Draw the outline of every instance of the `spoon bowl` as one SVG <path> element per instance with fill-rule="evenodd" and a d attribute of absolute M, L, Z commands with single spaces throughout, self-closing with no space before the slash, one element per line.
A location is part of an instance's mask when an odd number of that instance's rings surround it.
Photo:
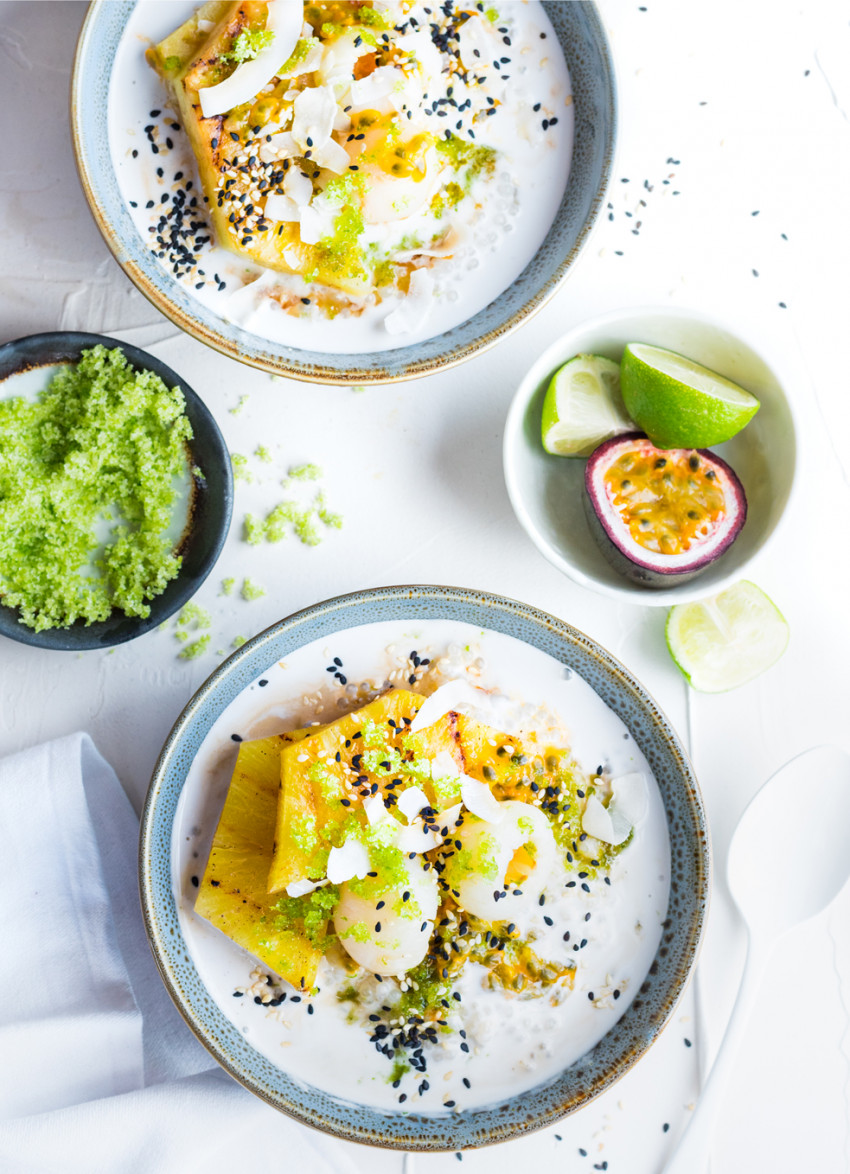
<path fill-rule="evenodd" d="M 833 745 L 813 748 L 792 759 L 767 781 L 746 808 L 732 838 L 727 865 L 727 880 L 733 897 L 752 935 L 775 937 L 816 915 L 834 899 L 850 875 L 850 854 L 847 849 L 847 829 L 850 825 L 850 756 Z M 795 862 L 794 847 L 804 845 L 810 865 L 802 867 Z"/>
<path fill-rule="evenodd" d="M 727 864 L 727 882 L 748 930 L 747 957 L 735 1004 L 723 1039 L 693 1115 L 666 1169 L 664 1174 L 701 1174 L 707 1165 L 714 1124 L 742 1034 L 757 997 L 761 980 L 777 939 L 792 928 L 812 918 L 832 903 L 850 876 L 850 857 L 846 843 L 850 809 L 850 755 L 837 747 L 823 746 L 808 750 L 787 763 L 767 781 L 746 808 L 732 837 Z M 806 865 L 798 865 L 794 849 L 803 844 Z"/>

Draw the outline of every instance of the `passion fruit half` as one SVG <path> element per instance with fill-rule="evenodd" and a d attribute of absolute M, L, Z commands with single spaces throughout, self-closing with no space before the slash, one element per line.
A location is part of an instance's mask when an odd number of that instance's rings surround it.
<path fill-rule="evenodd" d="M 709 450 L 680 449 L 660 450 L 644 434 L 632 432 L 604 442 L 589 457 L 585 472 L 585 507 L 592 533 L 612 566 L 633 581 L 655 589 L 685 582 L 703 572 L 729 549 L 746 521 L 747 505 L 743 485 L 729 465 Z"/>

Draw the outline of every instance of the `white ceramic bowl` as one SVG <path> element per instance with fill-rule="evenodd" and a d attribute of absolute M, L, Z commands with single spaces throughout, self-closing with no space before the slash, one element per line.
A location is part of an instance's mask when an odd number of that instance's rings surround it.
<path fill-rule="evenodd" d="M 730 328 L 695 311 L 670 307 L 618 309 L 572 328 L 543 353 L 520 384 L 507 417 L 503 451 L 504 473 L 508 491 L 517 518 L 543 556 L 577 583 L 609 596 L 651 606 L 667 606 L 717 593 L 747 575 L 752 563 L 775 533 L 791 498 L 798 462 L 796 431 L 792 409 L 781 379 L 772 367 Z M 619 361 L 628 342 L 641 342 L 662 346 L 688 356 L 743 386 L 758 398 L 762 407 L 747 427 L 732 440 L 715 448 L 742 480 L 748 503 L 748 518 L 733 547 L 705 572 L 687 584 L 654 590 L 631 582 L 610 567 L 588 528 L 582 499 L 585 460 L 548 455 L 541 444 L 542 403 L 552 374 L 569 359 L 578 353 L 594 353 Z"/>

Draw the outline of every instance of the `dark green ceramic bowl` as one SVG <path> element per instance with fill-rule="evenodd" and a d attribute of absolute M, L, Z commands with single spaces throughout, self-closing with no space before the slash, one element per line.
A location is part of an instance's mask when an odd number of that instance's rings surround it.
<path fill-rule="evenodd" d="M 233 489 L 232 470 L 228 450 L 213 416 L 197 394 L 173 370 L 149 353 L 113 338 L 89 333 L 62 331 L 29 336 L 0 345 L 0 397 L 7 395 L 6 381 L 29 369 L 76 362 L 84 350 L 98 345 L 121 349 L 135 370 L 152 370 L 170 388 L 179 386 L 185 398 L 186 412 L 193 430 L 188 459 L 204 471 L 203 479 L 195 478 L 187 522 L 178 548 L 183 560 L 179 574 L 151 603 L 148 618 L 130 617 L 116 610 L 105 620 L 87 625 L 80 619 L 68 627 L 37 632 L 21 623 L 18 611 L 3 604 L 0 595 L 0 634 L 30 646 L 71 651 L 105 648 L 132 640 L 162 623 L 192 597 L 214 567 L 228 533 L 232 511 Z"/>

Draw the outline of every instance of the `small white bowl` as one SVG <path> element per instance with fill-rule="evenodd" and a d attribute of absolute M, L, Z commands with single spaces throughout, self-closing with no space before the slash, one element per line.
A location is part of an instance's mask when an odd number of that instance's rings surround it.
<path fill-rule="evenodd" d="M 543 556 L 579 584 L 612 597 L 653 606 L 666 606 L 712 595 L 745 576 L 751 564 L 775 532 L 791 497 L 798 463 L 795 421 L 782 381 L 765 360 L 727 326 L 691 310 L 649 307 L 616 310 L 577 326 L 548 348 L 525 376 L 513 400 L 506 422 L 503 452 L 505 482 L 517 518 Z M 567 360 L 580 353 L 596 353 L 619 362 L 627 342 L 651 343 L 681 353 L 738 383 L 758 398 L 762 407 L 742 433 L 715 449 L 740 477 L 747 497 L 748 514 L 744 529 L 730 549 L 703 574 L 686 584 L 654 590 L 631 582 L 610 567 L 588 528 L 582 499 L 585 460 L 547 455 L 541 444 L 542 403 L 552 374 Z"/>

